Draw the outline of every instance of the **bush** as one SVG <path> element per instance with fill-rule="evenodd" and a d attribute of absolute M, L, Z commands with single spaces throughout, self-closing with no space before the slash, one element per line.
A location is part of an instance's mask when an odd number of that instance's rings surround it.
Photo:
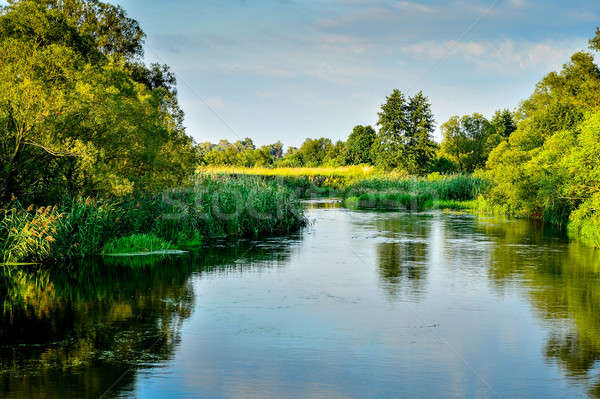
<path fill-rule="evenodd" d="M 600 248 L 600 193 L 598 193 L 586 201 L 570 215 L 568 229 L 570 236 L 581 239 L 584 242 L 597 248 Z"/>

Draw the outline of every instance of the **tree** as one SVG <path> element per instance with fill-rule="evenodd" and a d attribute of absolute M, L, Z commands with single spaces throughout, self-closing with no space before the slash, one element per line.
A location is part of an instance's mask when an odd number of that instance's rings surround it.
<path fill-rule="evenodd" d="M 570 62 L 564 65 L 561 71 L 548 74 L 539 83 L 530 98 L 523 102 L 517 113 L 520 121 L 517 128 L 506 141 L 497 146 L 489 156 L 486 176 L 493 184 L 488 195 L 489 203 L 502 207 L 511 214 L 537 217 L 558 224 L 565 224 L 572 213 L 579 226 L 598 224 L 593 197 L 597 191 L 596 171 L 597 155 L 593 156 L 595 146 L 591 146 L 592 132 L 598 128 L 598 119 L 594 117 L 600 106 L 600 70 L 591 54 L 579 52 L 573 55 Z M 592 152 L 581 158 L 574 155 L 581 149 L 588 149 Z M 573 212 L 581 208 L 585 202 L 590 206 L 582 213 Z"/>
<path fill-rule="evenodd" d="M 339 140 L 334 145 L 330 146 L 323 161 L 323 165 L 331 167 L 337 167 L 342 166 L 346 164 L 346 145 L 343 141 Z"/>
<path fill-rule="evenodd" d="M 105 7 L 103 2 L 78 0 L 51 1 L 13 0 L 0 11 L 0 157 L 0 200 L 5 200 L 12 194 L 47 201 L 66 195 L 95 194 L 126 194 L 136 190 L 156 190 L 162 187 L 179 184 L 192 172 L 196 157 L 191 140 L 182 127 L 182 112 L 176 112 L 176 98 L 164 86 L 151 88 L 134 80 L 125 57 L 117 56 L 117 46 L 102 38 L 102 31 L 95 35 L 82 28 L 84 17 L 76 21 L 70 17 L 69 10 L 90 6 Z M 116 33 L 104 14 L 99 14 L 96 18 L 108 37 Z"/>
<path fill-rule="evenodd" d="M 432 138 L 434 127 L 434 121 L 429 100 L 421 92 L 407 100 L 405 96 L 399 90 L 395 89 L 382 106 L 377 125 L 380 129 L 373 147 L 372 153 L 377 165 L 386 169 L 402 168 L 412 174 L 424 174 L 430 169 L 431 163 L 435 156 L 435 143 Z"/>
<path fill-rule="evenodd" d="M 372 162 L 371 150 L 376 137 L 376 131 L 370 126 L 357 125 L 353 130 L 346 143 L 346 163 L 351 165 L 366 164 L 371 164 Z"/>
<path fill-rule="evenodd" d="M 441 148 L 442 154 L 457 164 L 460 172 L 472 172 L 476 169 L 485 166 L 489 153 L 492 149 L 488 142 L 494 133 L 493 125 L 485 118 L 480 114 L 476 114 L 463 116 L 462 118 L 455 116 L 441 126 L 443 137 Z"/>
<path fill-rule="evenodd" d="M 283 144 L 280 140 L 276 142 L 267 146 L 268 148 L 269 155 L 274 159 L 272 160 L 277 160 L 283 156 Z"/>
<path fill-rule="evenodd" d="M 303 166 L 312 167 L 321 166 L 328 152 L 333 145 L 330 139 L 326 138 L 313 139 L 307 138 L 298 150 L 296 154 L 298 156 L 302 159 Z"/>
<path fill-rule="evenodd" d="M 508 139 L 513 132 L 518 128 L 512 114 L 508 109 L 496 111 L 491 121 L 490 121 L 495 130 L 498 135 L 504 139 Z"/>
<path fill-rule="evenodd" d="M 433 134 L 435 127 L 435 121 L 429 100 L 421 91 L 409 99 L 408 108 L 408 128 L 406 135 L 408 139 L 407 146 L 407 152 L 409 156 L 410 162 L 406 169 L 413 174 L 423 174 L 429 171 L 431 163 L 435 158 L 436 148 L 436 144 L 433 140 Z"/>

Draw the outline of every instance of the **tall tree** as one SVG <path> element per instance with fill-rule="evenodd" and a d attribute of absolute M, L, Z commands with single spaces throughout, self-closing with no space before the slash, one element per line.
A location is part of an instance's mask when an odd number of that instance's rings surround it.
<path fill-rule="evenodd" d="M 420 90 L 417 94 L 409 99 L 407 121 L 408 129 L 406 133 L 407 139 L 407 152 L 411 160 L 407 169 L 410 173 L 417 174 L 422 174 L 428 171 L 433 160 L 435 159 L 436 145 L 433 139 L 433 134 L 435 127 L 435 121 L 429 100 Z"/>
<path fill-rule="evenodd" d="M 435 123 L 428 98 L 421 92 L 408 99 L 396 88 L 382 106 L 379 115 L 378 125 L 380 129 L 373 147 L 373 156 L 377 165 L 386 169 L 402 168 L 412 174 L 422 174 L 428 171 L 431 163 L 435 156 L 435 144 L 432 138 Z"/>

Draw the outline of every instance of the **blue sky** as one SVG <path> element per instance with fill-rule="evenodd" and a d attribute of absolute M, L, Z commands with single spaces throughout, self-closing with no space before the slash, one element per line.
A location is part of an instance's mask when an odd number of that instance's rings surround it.
<path fill-rule="evenodd" d="M 421 89 L 431 99 L 438 127 L 452 115 L 479 112 L 489 116 L 497 108 L 512 108 L 529 95 L 542 76 L 564 64 L 574 51 L 587 48 L 587 42 L 600 22 L 600 1 L 528 0 L 407 1 L 385 0 L 113 0 L 125 8 L 130 16 L 140 21 L 147 34 L 146 59 L 170 64 L 179 79 L 180 100 L 185 112 L 188 131 L 198 142 L 252 137 L 258 145 L 281 140 L 287 145 L 298 145 L 307 137 L 325 137 L 345 139 L 355 124 L 376 124 L 378 108 L 394 87 L 412 94 Z"/>

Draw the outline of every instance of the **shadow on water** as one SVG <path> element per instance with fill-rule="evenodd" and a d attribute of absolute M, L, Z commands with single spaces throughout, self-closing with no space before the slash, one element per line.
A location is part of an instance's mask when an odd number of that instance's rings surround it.
<path fill-rule="evenodd" d="M 233 247 L 225 246 L 204 251 L 199 255 L 163 259 L 151 266 L 121 266 L 105 264 L 100 258 L 62 272 L 31 268 L 4 268 L 0 270 L 0 396 L 12 398 L 84 398 L 113 397 L 124 391 L 131 391 L 137 370 L 159 366 L 171 358 L 180 340 L 182 322 L 191 316 L 195 299 L 190 276 L 214 273 L 243 272 L 250 269 L 277 267 L 289 257 L 293 240 L 281 241 L 267 240 Z"/>

